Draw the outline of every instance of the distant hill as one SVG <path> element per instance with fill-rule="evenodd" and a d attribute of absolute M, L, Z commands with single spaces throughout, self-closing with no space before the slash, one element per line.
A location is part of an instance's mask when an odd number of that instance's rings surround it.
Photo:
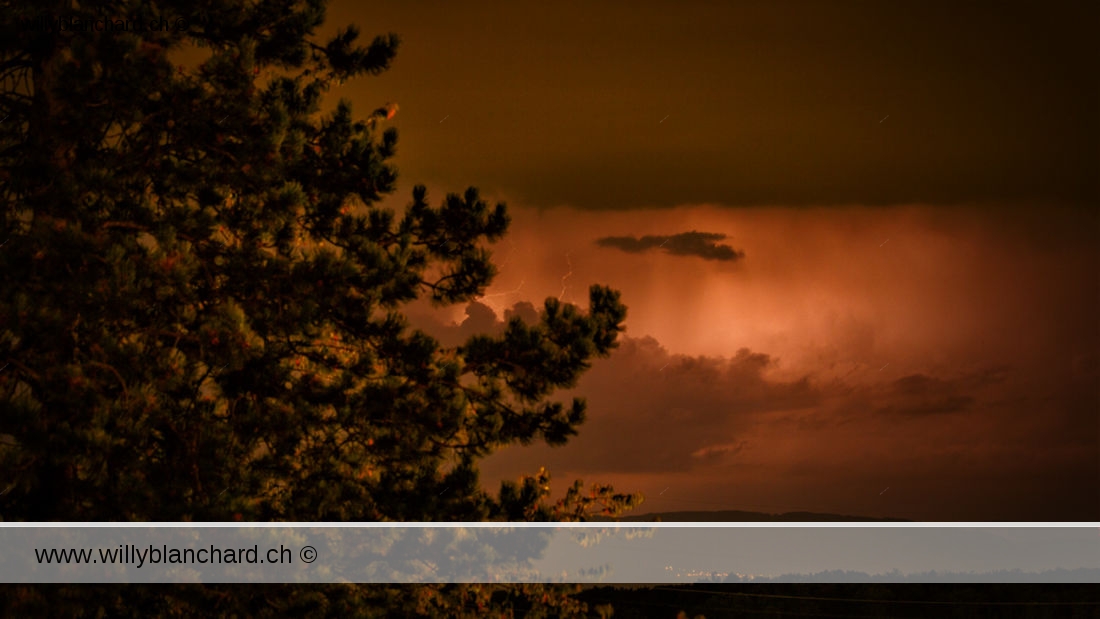
<path fill-rule="evenodd" d="M 880 518 L 808 512 L 790 512 L 779 514 L 731 510 L 719 511 L 689 511 L 659 512 L 629 516 L 608 520 L 627 522 L 652 522 L 656 521 L 671 522 L 908 522 L 909 520 L 897 518 Z"/>

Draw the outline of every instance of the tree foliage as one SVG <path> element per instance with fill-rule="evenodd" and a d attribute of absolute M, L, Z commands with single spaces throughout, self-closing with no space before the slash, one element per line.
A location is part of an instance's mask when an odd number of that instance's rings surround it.
<path fill-rule="evenodd" d="M 554 390 L 571 387 L 592 362 L 613 350 L 626 313 L 615 290 L 593 286 L 587 311 L 548 298 L 537 324 L 513 319 L 501 337 L 479 336 L 450 349 L 409 324 L 401 309 L 422 296 L 438 304 L 465 303 L 483 294 L 496 272 L 486 245 L 504 236 L 510 221 L 504 204 L 489 205 L 473 187 L 433 206 L 424 187 L 417 187 L 407 208 L 398 212 L 378 205 L 396 186 L 397 129 L 386 126 L 397 106 L 384 105 L 360 119 L 346 100 L 322 114 L 328 95 L 345 80 L 386 71 L 400 43 L 392 34 L 361 44 L 354 26 L 321 43 L 314 34 L 325 18 L 325 0 L 249 2 L 95 2 L 9 5 L 0 38 L 0 200 L 0 365 L 0 519 L 11 521 L 403 521 L 582 520 L 596 513 L 617 514 L 641 500 L 604 486 L 574 487 L 561 502 L 548 504 L 549 476 L 544 470 L 504 486 L 495 496 L 480 489 L 477 461 L 501 446 L 540 440 L 564 444 L 585 418 L 584 400 L 554 401 Z M 186 24 L 185 31 L 72 31 L 31 26 L 47 9 L 49 17 L 157 19 Z M 361 591 L 338 595 L 354 607 Z M 452 595 L 442 586 L 428 596 Z M 227 592 L 209 588 L 212 601 Z M 316 592 L 296 591 L 302 601 Z"/>

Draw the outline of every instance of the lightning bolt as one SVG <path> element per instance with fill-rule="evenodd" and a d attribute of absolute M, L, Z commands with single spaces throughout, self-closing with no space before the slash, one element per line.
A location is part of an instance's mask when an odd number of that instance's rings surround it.
<path fill-rule="evenodd" d="M 510 291 L 491 294 L 482 296 L 481 299 L 486 299 L 510 295 L 518 293 L 521 290 L 525 283 L 525 278 L 522 278 L 520 283 L 514 290 Z M 509 239 L 511 249 L 503 262 L 498 266 L 498 271 L 503 272 L 504 268 L 511 260 L 517 250 L 515 242 Z"/>
<path fill-rule="evenodd" d="M 519 286 L 515 289 L 511 291 L 496 293 L 489 295 L 485 295 L 480 298 L 485 299 L 516 294 L 520 291 L 525 283 L 525 279 L 521 279 Z"/>
<path fill-rule="evenodd" d="M 569 271 L 561 278 L 562 289 L 559 295 L 558 300 L 562 300 L 566 292 L 567 288 L 566 280 L 573 275 L 573 271 L 572 264 L 570 258 L 570 252 L 567 252 L 565 255 Z"/>

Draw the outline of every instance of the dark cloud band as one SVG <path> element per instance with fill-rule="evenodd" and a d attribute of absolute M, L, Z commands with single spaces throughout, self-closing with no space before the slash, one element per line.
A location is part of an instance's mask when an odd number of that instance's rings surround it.
<path fill-rule="evenodd" d="M 607 237 L 596 240 L 598 246 L 618 249 L 630 253 L 639 253 L 656 249 L 675 255 L 700 257 L 707 260 L 724 261 L 735 261 L 744 257 L 744 253 L 728 245 L 717 243 L 727 238 L 726 234 L 693 231 L 672 235 L 648 235 L 638 238 L 633 236 Z"/>

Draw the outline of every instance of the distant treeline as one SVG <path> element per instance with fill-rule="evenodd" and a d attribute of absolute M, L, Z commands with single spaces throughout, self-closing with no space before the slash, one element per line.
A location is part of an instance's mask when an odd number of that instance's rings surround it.
<path fill-rule="evenodd" d="M 1017 618 L 1100 618 L 1100 588 L 1093 584 L 1042 584 L 1022 582 L 1018 584 L 826 584 L 819 583 L 771 584 L 755 582 L 751 584 L 627 585 L 588 588 L 577 595 L 591 607 L 601 604 L 612 604 L 615 619 L 630 619 L 646 617 L 674 617 L 682 610 L 687 617 L 702 615 L 708 619 L 779 616 L 798 617 L 846 617 L 911 619 L 933 617 L 946 619 Z"/>
<path fill-rule="evenodd" d="M 881 518 L 809 512 L 790 512 L 778 514 L 735 510 L 721 510 L 719 511 L 688 511 L 662 512 L 625 516 L 613 520 L 628 522 L 786 522 L 908 522 L 908 520 L 896 518 Z"/>

